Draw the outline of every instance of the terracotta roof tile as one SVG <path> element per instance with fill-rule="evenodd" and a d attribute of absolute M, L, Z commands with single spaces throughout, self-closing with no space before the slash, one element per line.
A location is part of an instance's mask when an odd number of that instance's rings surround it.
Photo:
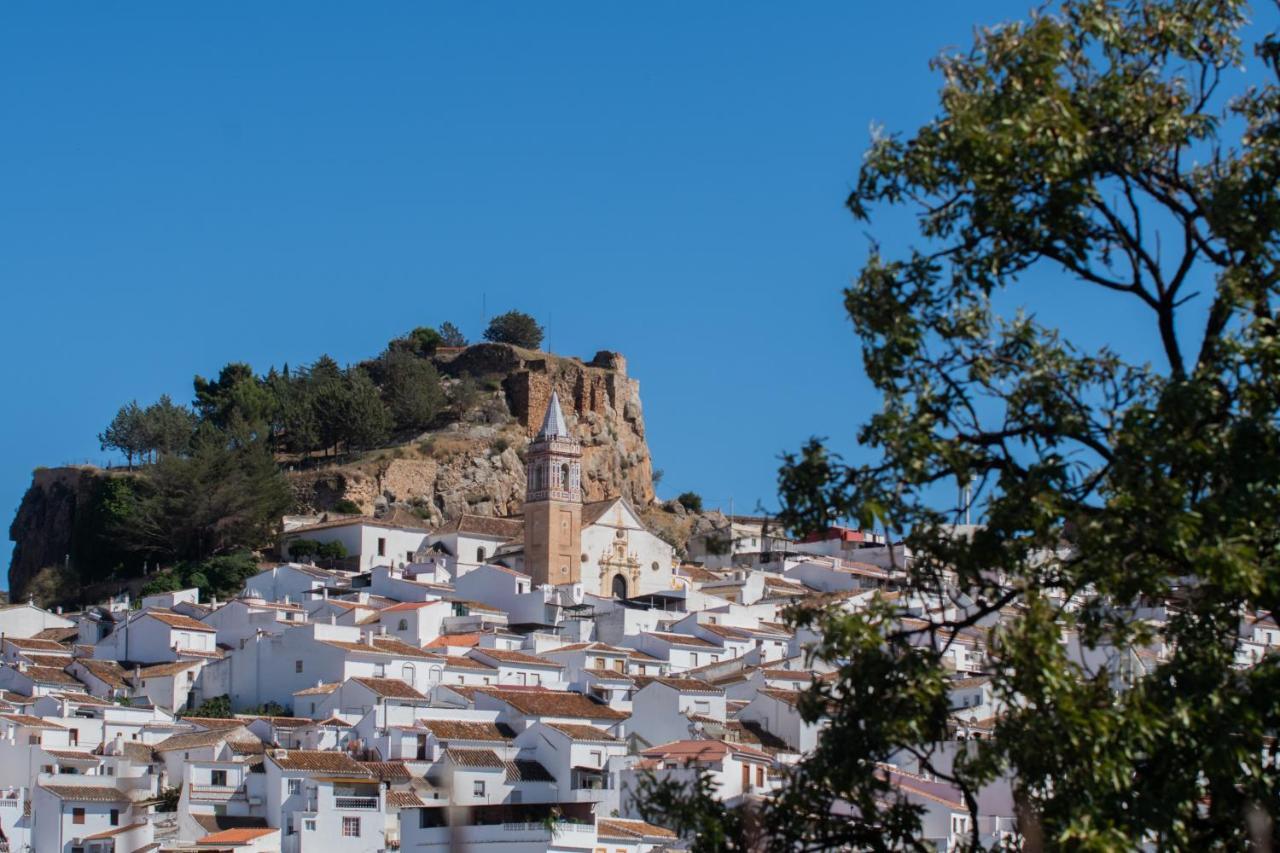
<path fill-rule="evenodd" d="M 451 528 L 450 532 L 505 539 L 517 539 L 523 536 L 524 523 L 522 518 L 505 518 L 474 515 L 463 513 Z"/>
<path fill-rule="evenodd" d="M 420 721 L 420 725 L 427 729 L 438 739 L 445 742 L 457 740 L 462 741 L 509 741 L 514 738 L 515 732 L 503 724 L 465 720 L 445 720 L 433 719 Z"/>
<path fill-rule="evenodd" d="M 474 648 L 470 654 L 485 656 L 502 663 L 521 664 L 544 667 L 562 669 L 564 665 L 558 662 L 549 660 L 522 652 L 513 650 L 505 650 L 493 648 Z"/>
<path fill-rule="evenodd" d="M 417 794 L 411 791 L 388 791 L 386 794 L 386 802 L 389 807 L 398 808 L 415 808 L 427 805 Z"/>
<path fill-rule="evenodd" d="M 295 750 L 273 750 L 268 753 L 268 758 L 277 764 L 282 770 L 360 777 L 367 777 L 371 775 L 368 770 L 345 753 L 329 751 Z"/>
<path fill-rule="evenodd" d="M 504 761 L 492 750 L 486 749 L 472 749 L 448 748 L 445 752 L 446 756 L 454 763 L 461 767 L 476 769 L 502 769 L 505 765 Z"/>
<path fill-rule="evenodd" d="M 30 651 L 62 652 L 69 653 L 69 649 L 61 643 L 47 639 L 6 637 L 4 642 L 18 649 Z"/>
<path fill-rule="evenodd" d="M 386 698 L 417 700 L 425 701 L 427 697 L 401 679 L 391 678 L 356 677 L 351 680 L 367 688 L 378 696 Z"/>
<path fill-rule="evenodd" d="M 383 761 L 363 762 L 359 764 L 380 781 L 394 783 L 407 783 L 413 778 L 404 762 L 400 761 Z"/>
<path fill-rule="evenodd" d="M 412 659 L 439 660 L 439 656 L 425 651 L 395 638 L 385 637 L 375 637 L 372 645 L 365 643 L 359 643 L 330 640 L 320 641 L 326 645 L 356 653 L 385 655 Z"/>
<path fill-rule="evenodd" d="M 171 611 L 159 610 L 150 610 L 145 612 L 144 616 L 150 616 L 173 628 L 210 633 L 216 633 L 216 629 L 207 624 L 198 621 L 188 616 Z"/>
<path fill-rule="evenodd" d="M 69 800 L 89 802 L 129 802 L 128 797 L 116 788 L 103 786 L 91 786 L 42 784 L 41 787 L 63 800 Z"/>
<path fill-rule="evenodd" d="M 672 840 L 676 838 L 676 833 L 671 830 L 638 820 L 598 817 L 597 822 L 597 834 L 599 838 L 619 839 L 628 841 L 640 839 L 661 839 Z"/>
<path fill-rule="evenodd" d="M 713 648 L 720 649 L 718 645 L 704 639 L 687 635 L 662 632 L 646 632 L 645 636 L 651 636 L 668 643 L 672 645 L 683 646 L 698 648 Z"/>
<path fill-rule="evenodd" d="M 25 673 L 33 682 L 44 684 L 58 684 L 80 688 L 84 686 L 75 678 L 61 669 L 54 667 L 33 665 L 26 668 Z"/>
<path fill-rule="evenodd" d="M 559 723 L 547 723 L 549 727 L 566 735 L 575 741 L 603 743 L 621 743 L 620 739 L 602 729 L 590 725 Z"/>
<path fill-rule="evenodd" d="M 653 683 L 658 683 L 682 693 L 689 693 L 713 695 L 719 696 L 724 694 L 724 690 L 696 679 L 664 676 L 634 676 L 633 680 L 639 689 L 643 689 Z"/>
<path fill-rule="evenodd" d="M 278 829 L 267 827 L 265 828 L 234 828 L 224 830 L 204 836 L 196 842 L 202 845 L 237 844 L 246 844 L 267 835 L 278 832 Z"/>
<path fill-rule="evenodd" d="M 574 692 L 543 690 L 523 691 L 511 689 L 482 688 L 478 692 L 495 697 L 524 715 L 607 720 L 625 720 L 629 715 L 592 700 L 583 694 Z"/>

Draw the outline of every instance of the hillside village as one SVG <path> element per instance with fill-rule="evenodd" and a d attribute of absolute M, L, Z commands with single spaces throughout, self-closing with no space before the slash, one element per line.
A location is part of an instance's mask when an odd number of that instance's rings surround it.
<path fill-rule="evenodd" d="M 787 608 L 893 606 L 904 624 L 965 609 L 960 595 L 928 595 L 905 587 L 911 552 L 855 530 L 838 528 L 795 542 L 766 519 L 736 516 L 693 542 L 682 561 L 624 496 L 584 502 L 580 444 L 554 392 L 526 454 L 528 488 L 520 516 L 469 515 L 430 528 L 411 518 L 328 515 L 285 518 L 278 553 L 301 553 L 297 543 L 342 543 L 343 559 L 267 564 L 233 600 L 202 600 L 194 588 L 131 599 L 126 594 L 73 613 L 17 603 L 0 610 L 0 849 L 90 853 L 217 850 L 264 853 L 480 850 L 639 853 L 682 848 L 688 840 L 642 819 L 637 795 L 645 777 L 686 782 L 708 773 L 717 797 L 731 804 L 760 802 L 785 784 L 789 769 L 823 738 L 824 723 L 802 712 L 802 691 L 835 673 L 806 654 L 819 638 L 787 626 Z M 985 650 L 993 624 L 983 623 L 945 635 L 920 635 L 944 650 L 951 674 L 948 737 L 937 749 L 953 755 L 989 732 L 1002 710 L 990 688 Z M 903 754 L 880 768 L 898 795 L 921 809 L 926 842 L 950 850 L 973 830 L 962 794 Z M 1163 657 L 1161 647 L 1120 654 L 1063 637 L 1083 661 L 1121 686 Z M 979 837 L 989 845 L 1016 836 L 1014 800 L 1007 784 L 993 784 L 981 793 Z M 1246 614 L 1241 621 L 1241 668 L 1280 646 L 1274 618 Z M 1156 624 L 1169 616 L 1163 604 L 1138 615 Z"/>

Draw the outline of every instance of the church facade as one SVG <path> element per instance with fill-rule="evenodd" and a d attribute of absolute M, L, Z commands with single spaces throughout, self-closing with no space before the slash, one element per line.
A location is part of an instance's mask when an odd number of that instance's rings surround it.
<path fill-rule="evenodd" d="M 627 598 L 673 589 L 674 548 L 648 529 L 633 506 L 621 496 L 586 504 L 582 502 L 581 444 L 570 429 L 557 394 L 553 393 L 542 425 L 529 446 L 526 460 L 527 488 L 522 518 L 497 519 L 466 515 L 449 528 L 432 535 L 428 542 L 456 556 L 459 575 L 488 561 L 527 573 L 535 586 L 581 584 L 585 593 L 605 597 Z M 465 531 L 483 531 L 486 538 L 473 540 Z"/>

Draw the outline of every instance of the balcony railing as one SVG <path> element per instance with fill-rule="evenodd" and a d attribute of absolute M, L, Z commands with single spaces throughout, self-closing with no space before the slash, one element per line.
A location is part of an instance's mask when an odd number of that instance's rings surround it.
<path fill-rule="evenodd" d="M 336 796 L 334 799 L 336 808 L 350 810 L 375 810 L 379 809 L 379 797 L 364 797 Z"/>

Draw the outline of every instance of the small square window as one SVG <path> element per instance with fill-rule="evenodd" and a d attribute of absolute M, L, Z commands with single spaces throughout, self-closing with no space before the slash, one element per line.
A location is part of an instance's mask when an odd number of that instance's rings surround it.
<path fill-rule="evenodd" d="M 72 810 L 72 823 L 74 824 L 81 825 L 85 823 L 85 809 L 81 807 L 74 807 Z"/>
<path fill-rule="evenodd" d="M 342 824 L 342 837 L 360 837 L 360 817 L 344 817 Z"/>
<path fill-rule="evenodd" d="M 287 788 L 289 796 L 300 795 L 302 791 L 302 783 L 301 779 L 292 778 L 287 780 Z"/>
<path fill-rule="evenodd" d="M 304 664 L 303 660 L 295 660 L 295 673 L 303 673 L 304 669 Z"/>
<path fill-rule="evenodd" d="M 481 780 L 476 780 L 473 784 L 473 795 L 477 797 L 481 797 L 485 796 L 485 782 Z"/>

